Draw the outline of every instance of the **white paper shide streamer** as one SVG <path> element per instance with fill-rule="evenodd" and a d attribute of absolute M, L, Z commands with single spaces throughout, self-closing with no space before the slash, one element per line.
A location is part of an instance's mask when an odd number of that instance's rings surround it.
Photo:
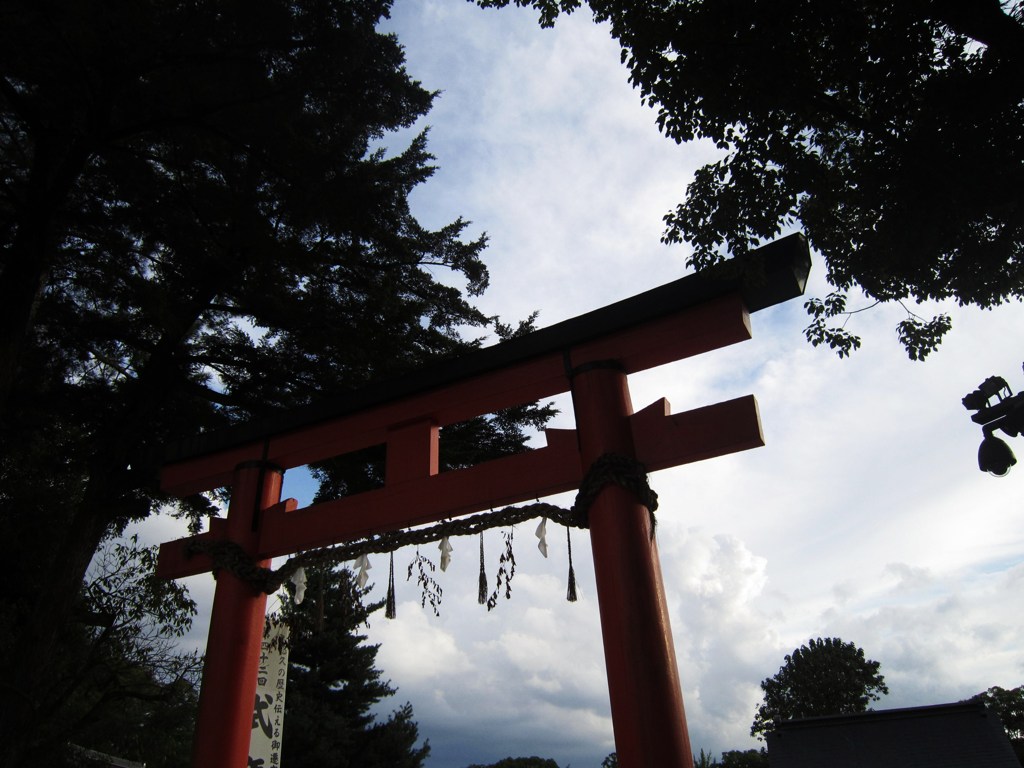
<path fill-rule="evenodd" d="M 539 540 L 538 543 L 538 548 L 542 555 L 546 558 L 548 557 L 548 548 L 546 538 L 546 518 L 542 518 L 542 519 L 536 530 L 535 534 Z"/>
<path fill-rule="evenodd" d="M 447 536 L 444 536 L 439 543 L 440 557 L 440 569 L 445 572 L 451 560 L 451 553 L 453 552 L 453 548 Z"/>
<path fill-rule="evenodd" d="M 305 569 L 300 567 L 295 572 L 289 579 L 295 589 L 294 598 L 295 604 L 301 604 L 303 601 L 307 583 Z"/>
<path fill-rule="evenodd" d="M 368 579 L 368 571 L 371 567 L 367 554 L 362 554 L 355 562 L 355 566 L 359 569 L 357 579 L 358 586 L 363 589 Z"/>

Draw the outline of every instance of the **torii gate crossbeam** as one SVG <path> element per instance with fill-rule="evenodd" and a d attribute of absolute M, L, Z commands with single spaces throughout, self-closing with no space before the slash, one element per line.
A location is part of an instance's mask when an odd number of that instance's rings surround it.
<path fill-rule="evenodd" d="M 810 264 L 805 238 L 795 234 L 732 262 L 716 273 L 693 275 L 629 299 L 393 382 L 216 434 L 207 434 L 169 448 L 160 482 L 165 491 L 182 496 L 225 486 L 233 488 L 228 515 L 199 536 L 165 543 L 161 548 L 157 575 L 173 579 L 212 570 L 210 557 L 188 554 L 191 541 L 232 540 L 258 561 L 578 488 L 587 466 L 608 451 L 637 459 L 650 471 L 763 445 L 756 403 L 750 396 L 673 415 L 665 399 L 633 414 L 627 375 L 750 338 L 749 313 L 802 294 Z M 621 488 L 610 486 L 601 491 L 589 513 L 616 747 L 623 768 L 691 768 L 692 759 L 657 552 L 646 510 Z M 194 748 L 194 768 L 244 768 L 246 762 L 265 598 L 230 573 L 221 573 L 216 589 Z M 572 393 L 577 430 L 547 430 L 547 446 L 453 472 L 438 473 L 438 434 L 442 426 L 568 391 Z M 279 501 L 283 470 L 380 444 L 386 445 L 385 485 L 380 489 L 298 509 L 294 500 Z"/>

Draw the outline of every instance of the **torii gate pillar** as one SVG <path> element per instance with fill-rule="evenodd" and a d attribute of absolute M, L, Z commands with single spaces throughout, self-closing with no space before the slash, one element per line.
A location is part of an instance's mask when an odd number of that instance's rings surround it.
<path fill-rule="evenodd" d="M 594 562 L 602 565 L 595 573 L 618 764 L 625 768 L 651 766 L 662 768 L 692 768 L 692 757 L 671 630 L 651 516 L 629 491 L 617 485 L 608 485 L 593 502 L 588 515 Z M 582 463 L 588 466 L 605 452 L 635 458 L 629 417 L 633 414 L 626 373 L 612 361 L 572 373 L 572 392 Z"/>
<path fill-rule="evenodd" d="M 219 573 L 211 616 L 193 749 L 193 768 L 222 768 L 247 765 L 251 738 L 251 714 L 257 686 L 255 671 L 258 667 L 265 620 L 267 596 L 225 569 Z M 257 552 L 260 516 L 265 509 L 279 502 L 284 470 L 266 462 L 251 461 L 240 464 L 234 471 L 231 500 L 224 528 L 224 534 L 250 552 Z M 259 565 L 269 568 L 270 560 L 262 560 Z"/>

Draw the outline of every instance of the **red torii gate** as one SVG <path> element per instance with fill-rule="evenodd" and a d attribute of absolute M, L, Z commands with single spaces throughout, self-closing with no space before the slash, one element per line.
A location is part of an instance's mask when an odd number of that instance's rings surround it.
<path fill-rule="evenodd" d="M 803 235 L 792 235 L 726 264 L 723 269 L 690 276 L 604 308 L 395 381 L 217 434 L 205 434 L 168 448 L 160 486 L 179 497 L 230 485 L 232 492 L 227 518 L 212 520 L 209 532 L 162 544 L 156 573 L 163 578 L 178 578 L 213 570 L 209 555 L 189 554 L 192 543 L 232 541 L 265 567 L 275 557 L 576 489 L 590 464 L 607 452 L 634 458 L 651 471 L 764 445 L 755 399 L 749 396 L 673 415 L 665 398 L 634 414 L 628 389 L 627 375 L 750 338 L 749 313 L 802 295 L 811 261 Z M 692 768 L 692 756 L 656 546 L 647 510 L 624 487 L 605 486 L 588 511 L 616 748 L 623 768 Z M 215 590 L 193 754 L 193 768 L 245 768 L 267 596 L 229 572 L 221 572 Z M 438 474 L 439 427 L 571 390 L 577 430 L 548 430 L 546 447 Z M 284 470 L 380 444 L 386 445 L 385 487 L 298 510 L 295 499 L 279 500 Z"/>

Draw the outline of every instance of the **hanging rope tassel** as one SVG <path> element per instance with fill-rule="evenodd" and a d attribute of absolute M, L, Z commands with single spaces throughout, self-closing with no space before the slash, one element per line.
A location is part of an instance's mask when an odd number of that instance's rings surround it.
<path fill-rule="evenodd" d="M 478 603 L 482 605 L 486 603 L 487 599 L 487 577 L 485 571 L 483 533 L 481 530 L 479 543 L 480 561 L 478 592 Z"/>
<path fill-rule="evenodd" d="M 396 619 L 396 612 L 395 587 L 394 580 L 394 553 L 392 552 L 390 558 L 389 581 L 386 599 L 385 616 L 389 619 Z"/>
<path fill-rule="evenodd" d="M 567 601 L 574 602 L 578 601 L 576 579 L 572 561 L 571 536 L 571 529 L 566 525 L 567 536 L 568 556 L 569 565 L 568 578 Z"/>

